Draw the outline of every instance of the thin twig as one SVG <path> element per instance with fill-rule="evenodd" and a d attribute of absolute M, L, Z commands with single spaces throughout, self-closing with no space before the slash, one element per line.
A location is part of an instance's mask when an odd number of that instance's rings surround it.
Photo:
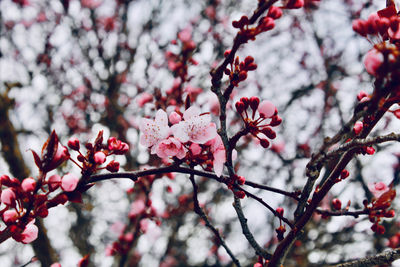
<path fill-rule="evenodd" d="M 206 227 L 208 227 L 214 234 L 217 238 L 219 242 L 225 249 L 228 254 L 231 258 L 234 263 L 239 267 L 241 266 L 239 261 L 234 255 L 230 249 L 227 245 L 217 229 L 211 224 L 207 216 L 202 209 L 199 204 L 198 197 L 198 187 L 196 183 L 195 184 L 194 176 L 192 173 L 190 176 L 190 180 L 193 186 L 193 194 L 194 210 L 200 217 L 205 223 Z"/>

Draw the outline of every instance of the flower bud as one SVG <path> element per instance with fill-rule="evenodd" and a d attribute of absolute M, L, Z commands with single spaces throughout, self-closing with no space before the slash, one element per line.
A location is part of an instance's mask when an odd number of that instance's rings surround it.
<path fill-rule="evenodd" d="M 284 212 L 284 209 L 282 207 L 278 207 L 276 210 L 277 213 L 281 216 L 283 216 Z"/>
<path fill-rule="evenodd" d="M 18 218 L 18 213 L 13 209 L 11 210 L 6 210 L 3 214 L 3 221 L 6 223 L 11 223 L 15 222 Z"/>
<path fill-rule="evenodd" d="M 76 189 L 77 185 L 79 181 L 79 177 L 71 173 L 67 173 L 69 174 L 64 175 L 61 180 L 61 188 L 65 191 L 70 192 Z"/>
<path fill-rule="evenodd" d="M 106 156 L 104 152 L 100 151 L 96 152 L 94 155 L 94 159 L 95 163 L 100 165 L 104 163 L 106 160 Z"/>
<path fill-rule="evenodd" d="M 353 131 L 355 134 L 356 136 L 357 134 L 358 136 L 359 132 L 360 134 L 363 128 L 363 123 L 359 121 L 358 121 L 354 124 Z"/>
<path fill-rule="evenodd" d="M 341 208 L 342 203 L 341 202 L 339 199 L 336 198 L 332 200 L 332 205 L 335 210 L 340 210 Z"/>
<path fill-rule="evenodd" d="M 182 117 L 176 112 L 172 112 L 169 116 L 169 120 L 172 124 L 176 124 L 180 122 L 182 119 Z"/>
<path fill-rule="evenodd" d="M 78 151 L 79 151 L 80 147 L 80 143 L 78 139 L 75 137 L 71 137 L 73 138 L 70 138 L 67 145 L 69 145 L 67 146 L 73 150 Z"/>
<path fill-rule="evenodd" d="M 106 169 L 111 172 L 118 172 L 119 170 L 119 166 L 120 166 L 119 162 L 117 162 L 113 160 L 106 166 Z"/>
<path fill-rule="evenodd" d="M 270 118 L 276 113 L 276 109 L 275 105 L 272 102 L 265 100 L 261 102 L 258 107 L 258 112 L 260 113 L 261 117 L 266 118 Z"/>
<path fill-rule="evenodd" d="M 250 98 L 250 102 L 249 104 L 252 110 L 255 110 L 253 111 L 257 110 L 258 106 L 259 106 L 260 100 L 258 97 L 254 96 Z"/>
<path fill-rule="evenodd" d="M 36 186 L 36 182 L 34 178 L 30 177 L 29 177 L 25 179 L 24 179 L 21 184 L 21 187 L 24 192 L 33 192 Z"/>
<path fill-rule="evenodd" d="M 14 206 L 15 206 L 15 204 L 16 196 L 13 190 L 14 189 L 8 188 L 1 192 L 1 202 L 5 204 L 5 205 Z"/>

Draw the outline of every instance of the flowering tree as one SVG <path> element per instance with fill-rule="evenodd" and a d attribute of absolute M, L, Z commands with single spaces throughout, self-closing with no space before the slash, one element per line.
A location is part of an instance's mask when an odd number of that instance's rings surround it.
<path fill-rule="evenodd" d="M 396 188 L 399 181 L 398 127 L 400 92 L 400 19 L 395 2 L 292 0 L 250 0 L 245 2 L 209 0 L 195 3 L 158 1 L 91 0 L 69 1 L 3 0 L 0 5 L 3 16 L 0 41 L 1 53 L 0 125 L 1 163 L 1 214 L 0 242 L 7 256 L 1 256 L 10 264 L 40 265 L 119 266 L 310 266 L 314 265 L 367 266 L 390 264 L 400 257 L 400 234 L 396 226 Z"/>

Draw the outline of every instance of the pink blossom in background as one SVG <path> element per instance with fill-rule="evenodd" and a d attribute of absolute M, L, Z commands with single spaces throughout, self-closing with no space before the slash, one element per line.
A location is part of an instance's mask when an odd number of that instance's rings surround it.
<path fill-rule="evenodd" d="M 151 147 L 151 153 L 154 154 L 156 153 L 156 145 L 161 141 L 168 137 L 170 132 L 170 128 L 168 125 L 168 120 L 167 113 L 161 109 L 157 111 L 156 116 L 154 121 L 149 119 L 143 118 L 140 123 L 139 127 L 142 134 L 140 138 L 140 143 L 147 147 Z"/>
<path fill-rule="evenodd" d="M 197 106 L 192 106 L 184 112 L 183 116 L 184 120 L 172 126 L 171 129 L 173 133 L 175 138 L 179 139 L 181 142 L 185 143 L 189 141 L 200 144 L 203 144 L 212 139 L 217 135 L 216 129 L 216 125 L 213 123 L 211 123 L 211 118 L 210 114 L 205 114 L 200 116 L 200 110 Z"/>
<path fill-rule="evenodd" d="M 65 175 L 64 175 L 61 180 L 61 188 L 65 191 L 69 192 L 75 190 L 79 181 L 79 177 L 74 174 L 70 173 L 69 173 Z"/>
<path fill-rule="evenodd" d="M 270 118 L 271 117 L 275 114 L 276 110 L 276 109 L 275 105 L 271 102 L 267 100 L 265 100 L 261 102 L 258 107 L 258 111 L 262 117 L 266 118 Z"/>
<path fill-rule="evenodd" d="M 377 182 L 379 183 L 368 184 L 368 187 L 371 192 L 375 198 L 379 198 L 382 194 L 389 190 L 389 188 L 386 184 L 382 182 Z"/>
<path fill-rule="evenodd" d="M 57 262 L 55 263 L 54 263 L 49 267 L 61 267 L 61 264 Z"/>
<path fill-rule="evenodd" d="M 96 8 L 101 5 L 101 1 L 91 0 L 81 0 L 81 3 L 82 7 L 89 8 L 91 9 Z"/>
<path fill-rule="evenodd" d="M 144 201 L 141 199 L 137 199 L 139 200 L 136 200 L 131 204 L 129 213 L 129 217 L 133 217 L 141 213 L 145 210 L 146 207 Z"/>
<path fill-rule="evenodd" d="M 175 138 L 171 137 L 168 138 L 159 142 L 156 148 L 156 153 L 160 158 L 173 157 L 175 156 L 180 159 L 184 158 L 186 154 L 187 149 L 183 146 L 181 142 Z"/>
<path fill-rule="evenodd" d="M 383 62 L 383 56 L 379 51 L 375 49 L 371 49 L 367 54 L 365 58 L 364 63 L 366 69 L 368 73 L 374 76 L 378 75 L 377 74 L 377 71 Z"/>
<path fill-rule="evenodd" d="M 145 92 L 141 94 L 137 97 L 136 101 L 139 107 L 142 107 L 147 103 L 151 102 L 153 99 L 153 95 L 149 93 Z"/>

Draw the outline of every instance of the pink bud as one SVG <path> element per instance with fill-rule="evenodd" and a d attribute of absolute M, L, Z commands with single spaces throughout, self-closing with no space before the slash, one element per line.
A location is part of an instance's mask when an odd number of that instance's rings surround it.
<path fill-rule="evenodd" d="M 264 266 L 260 263 L 256 263 L 252 266 L 255 267 L 262 267 Z"/>
<path fill-rule="evenodd" d="M 14 210 L 8 210 L 3 213 L 3 221 L 6 223 L 12 223 L 16 221 L 18 217 L 18 213 L 13 209 Z"/>
<path fill-rule="evenodd" d="M 69 147 L 74 150 L 77 151 L 80 149 L 80 144 L 79 140 L 75 137 L 73 137 L 69 139 L 68 143 L 68 147 Z"/>
<path fill-rule="evenodd" d="M 304 6 L 304 0 L 289 0 L 287 4 L 286 3 L 286 8 L 291 9 L 296 9 L 300 8 Z"/>
<path fill-rule="evenodd" d="M 49 190 L 52 191 L 56 190 L 60 185 L 61 183 L 61 177 L 59 175 L 55 174 L 55 175 L 50 176 L 48 180 L 48 182 Z"/>
<path fill-rule="evenodd" d="M 282 16 L 282 12 L 281 8 L 275 6 L 271 6 L 268 12 L 267 16 L 272 18 L 274 19 L 278 19 Z"/>
<path fill-rule="evenodd" d="M 277 213 L 281 216 L 283 216 L 284 212 L 284 209 L 282 207 L 278 207 L 276 210 Z"/>
<path fill-rule="evenodd" d="M 49 267 L 61 267 L 61 264 L 57 262 L 55 263 L 54 263 Z"/>
<path fill-rule="evenodd" d="M 200 145 L 196 143 L 192 143 L 189 148 L 193 155 L 197 155 L 201 153 L 202 149 Z"/>
<path fill-rule="evenodd" d="M 371 49 L 366 55 L 364 62 L 365 67 L 368 73 L 374 76 L 376 76 L 379 68 L 382 64 L 384 60 L 383 56 L 379 51 L 375 49 Z"/>
<path fill-rule="evenodd" d="M 271 117 L 275 114 L 276 110 L 276 108 L 272 102 L 265 100 L 261 102 L 258 107 L 258 111 L 262 117 L 266 118 L 270 118 Z"/>
<path fill-rule="evenodd" d="M 375 153 L 375 149 L 372 147 L 367 147 L 366 149 L 366 153 L 370 155 L 373 155 Z"/>
<path fill-rule="evenodd" d="M 62 177 L 61 184 L 61 188 L 65 191 L 70 192 L 74 190 L 75 190 L 79 181 L 79 178 L 75 175 L 71 173 L 68 173 Z"/>
<path fill-rule="evenodd" d="M 25 179 L 24 179 L 21 184 L 21 187 L 24 192 L 30 192 L 34 191 L 34 190 L 36 186 L 36 182 L 34 178 L 30 177 L 29 177 Z"/>
<path fill-rule="evenodd" d="M 32 220 L 32 222 L 28 224 L 25 228 L 25 229 L 22 233 L 22 243 L 26 244 L 30 243 L 36 239 L 38 235 L 38 229 L 36 225 L 32 223 L 34 222 Z"/>
<path fill-rule="evenodd" d="M 358 101 L 360 101 L 367 97 L 368 97 L 368 95 L 365 91 L 361 90 L 358 94 L 357 97 Z"/>
<path fill-rule="evenodd" d="M 357 121 L 354 126 L 353 129 L 354 133 L 357 135 L 362 131 L 363 127 L 363 123 L 359 121 Z"/>
<path fill-rule="evenodd" d="M 106 160 L 106 156 L 104 152 L 100 151 L 99 151 L 95 153 L 94 156 L 94 160 L 96 164 L 100 164 L 100 165 L 104 163 Z"/>
<path fill-rule="evenodd" d="M 174 112 L 172 112 L 169 116 L 169 121 L 173 124 L 175 124 L 180 122 L 182 118 L 178 113 Z"/>
<path fill-rule="evenodd" d="M 14 192 L 11 188 L 7 188 L 1 192 L 1 202 L 7 205 L 14 206 L 15 204 L 15 202 L 16 196 Z"/>

